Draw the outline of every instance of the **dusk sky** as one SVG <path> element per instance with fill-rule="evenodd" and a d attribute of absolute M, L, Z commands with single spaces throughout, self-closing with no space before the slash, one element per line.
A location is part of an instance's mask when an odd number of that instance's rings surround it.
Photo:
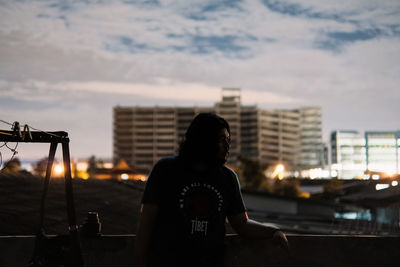
<path fill-rule="evenodd" d="M 322 106 L 324 142 L 328 142 L 329 133 L 335 129 L 373 130 L 399 130 L 400 94 L 400 1 L 352 0 L 295 0 L 275 1 L 271 0 L 199 1 L 90 1 L 16 1 L 0 0 L 0 119 L 10 122 L 18 121 L 46 131 L 68 131 L 71 139 L 71 155 L 76 158 L 92 156 L 112 158 L 112 110 L 114 106 L 211 106 L 220 99 L 222 87 L 242 88 L 242 103 L 268 109 Z M 41 158 L 48 154 L 48 146 L 20 143 L 18 149 L 20 158 Z M 3 161 L 11 155 L 2 147 Z M 11 129 L 9 125 L 0 122 L 0 129 Z"/>

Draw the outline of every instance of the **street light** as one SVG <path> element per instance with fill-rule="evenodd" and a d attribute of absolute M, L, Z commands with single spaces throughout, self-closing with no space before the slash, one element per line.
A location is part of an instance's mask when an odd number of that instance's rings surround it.
<path fill-rule="evenodd" d="M 56 164 L 54 168 L 54 172 L 57 176 L 61 176 L 63 174 L 64 170 L 63 166 L 60 164 Z"/>
<path fill-rule="evenodd" d="M 283 164 L 278 164 L 275 168 L 274 172 L 272 174 L 272 178 L 276 177 L 277 175 L 279 180 L 280 180 L 284 179 L 283 178 L 284 167 Z"/>

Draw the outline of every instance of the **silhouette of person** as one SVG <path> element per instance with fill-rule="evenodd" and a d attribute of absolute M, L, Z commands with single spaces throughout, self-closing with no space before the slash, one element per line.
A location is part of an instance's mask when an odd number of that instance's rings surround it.
<path fill-rule="evenodd" d="M 288 249 L 288 242 L 284 233 L 277 228 L 270 227 L 249 219 L 242 198 L 237 177 L 234 171 L 224 165 L 228 159 L 230 144 L 230 127 L 226 120 L 212 113 L 201 113 L 194 118 L 187 130 L 183 141 L 180 146 L 178 156 L 162 158 L 154 167 L 148 178 L 142 200 L 141 215 L 138 228 L 135 247 L 135 267 L 145 266 L 149 267 L 158 266 L 223 266 L 224 252 L 225 223 L 227 218 L 235 231 L 240 235 L 247 238 L 262 239 L 271 239 Z"/>

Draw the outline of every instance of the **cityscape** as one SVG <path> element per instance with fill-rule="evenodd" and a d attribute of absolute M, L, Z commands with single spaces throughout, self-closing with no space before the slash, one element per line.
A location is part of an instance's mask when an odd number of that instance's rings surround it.
<path fill-rule="evenodd" d="M 96 164 L 100 163 L 102 170 L 111 169 L 121 161 L 126 165 L 125 169 L 129 169 L 135 173 L 134 177 L 145 180 L 155 163 L 163 157 L 176 155 L 186 129 L 196 114 L 203 112 L 213 112 L 222 116 L 230 123 L 232 140 L 228 165 L 234 169 L 238 168 L 242 159 L 253 161 L 260 165 L 268 178 L 337 179 L 379 180 L 381 178 L 395 178 L 399 175 L 400 155 L 400 131 L 368 131 L 363 135 L 353 130 L 333 130 L 328 144 L 322 141 L 322 108 L 317 106 L 292 109 L 277 109 L 271 110 L 261 109 L 256 106 L 245 106 L 241 104 L 241 90 L 237 88 L 222 88 L 222 99 L 212 107 L 125 107 L 117 106 L 113 108 L 113 158 L 98 158 Z M 76 161 L 74 165 L 77 176 L 86 179 L 88 178 L 88 158 Z M 55 174 L 62 176 L 62 164 L 57 164 L 54 169 Z M 28 171 L 33 171 L 35 162 L 21 166 Z M 125 175 L 121 179 L 130 179 Z M 7 147 L 12 153 L 13 148 Z"/>
<path fill-rule="evenodd" d="M 183 199 L 202 212 L 210 207 L 216 193 L 219 213 L 222 205 L 232 205 L 219 197 L 232 189 L 244 206 L 245 222 L 258 222 L 263 229 L 279 229 L 266 238 L 259 233 L 255 239 L 246 237 L 229 214 L 221 220 L 224 266 L 398 266 L 397 249 L 400 242 L 400 143 L 399 107 L 400 91 L 400 3 L 350 0 L 345 2 L 286 0 L 192 1 L 188 2 L 154 1 L 86 1 L 35 0 L 31 1 L 7 1 L 0 5 L 0 266 L 132 266 L 137 259 L 135 250 L 140 247 L 140 230 L 151 173 L 162 159 L 169 161 L 181 152 L 187 129 L 197 114 L 210 113 L 223 117 L 229 124 L 230 133 L 218 140 L 229 152 L 225 166 L 236 175 L 237 187 L 221 190 L 207 183 L 207 195 L 199 195 L 194 182 L 192 196 L 180 193 L 179 206 L 184 212 Z M 162 188 L 153 198 L 164 197 L 166 206 L 182 176 L 175 173 L 163 176 Z M 191 233 L 202 234 L 211 231 L 209 220 L 198 215 L 190 219 Z M 160 223 L 156 237 L 172 236 L 173 215 L 170 224 Z M 289 248 L 275 242 L 276 232 L 288 239 Z M 204 174 L 200 164 L 191 166 L 200 180 Z M 165 240 L 161 250 L 172 250 L 173 246 Z"/>
<path fill-rule="evenodd" d="M 226 118 L 231 127 L 231 152 L 227 165 L 238 173 L 243 196 L 249 216 L 259 221 L 278 226 L 291 234 L 312 234 L 332 236 L 341 235 L 369 235 L 396 237 L 400 234 L 400 215 L 398 206 L 399 186 L 399 154 L 400 138 L 399 131 L 368 131 L 363 135 L 356 131 L 333 130 L 329 143 L 322 142 L 322 108 L 317 106 L 269 110 L 241 104 L 241 88 L 222 88 L 220 100 L 210 107 L 178 107 L 168 106 L 130 107 L 114 106 L 113 111 L 113 159 L 91 157 L 84 159 L 71 161 L 70 175 L 76 181 L 74 186 L 86 194 L 89 187 L 100 197 L 105 194 L 98 192 L 111 186 L 110 182 L 116 182 L 121 186 L 139 193 L 135 205 L 146 183 L 147 178 L 154 164 L 162 158 L 176 155 L 181 141 L 189 124 L 196 114 L 203 112 L 213 112 Z M 38 186 L 41 182 L 34 177 L 45 177 L 49 158 L 43 158 L 29 165 L 22 165 L 17 155 L 18 143 L 13 148 L 7 138 L 22 138 L 21 142 L 34 142 L 37 134 L 43 135 L 40 142 L 49 137 L 58 136 L 56 132 L 35 131 L 28 126 L 21 127 L 17 122 L 11 123 L 1 120 L 10 126 L 12 131 L 0 130 L 4 148 L 14 153 L 10 160 L 2 162 L 1 182 L 8 184 L 11 179 L 25 183 L 31 179 Z M 52 178 L 61 181 L 66 177 L 65 164 L 56 158 L 52 170 Z M 135 231 L 131 225 L 116 231 Z M 22 232 L 33 233 L 31 227 L 26 227 Z M 102 215 L 109 221 L 108 215 L 105 209 Z M 80 209 L 85 207 L 81 202 Z"/>

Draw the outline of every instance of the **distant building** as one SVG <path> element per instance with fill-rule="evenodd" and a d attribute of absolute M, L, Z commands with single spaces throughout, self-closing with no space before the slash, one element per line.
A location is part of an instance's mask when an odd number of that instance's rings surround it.
<path fill-rule="evenodd" d="M 300 160 L 299 164 L 301 167 L 301 169 L 309 169 L 321 166 L 324 167 L 327 163 L 325 155 L 325 146 L 322 141 L 322 112 L 320 107 L 304 107 L 300 109 L 300 133 L 301 149 Z"/>
<path fill-rule="evenodd" d="M 385 172 L 391 174 L 399 173 L 400 153 L 399 147 L 400 145 L 400 132 L 399 131 L 395 132 L 365 132 L 366 152 L 366 169 L 373 172 Z"/>
<path fill-rule="evenodd" d="M 113 155 L 114 163 L 117 163 L 120 159 L 124 159 L 131 166 L 137 171 L 147 173 L 158 160 L 163 157 L 176 154 L 186 129 L 195 115 L 201 112 L 210 112 L 215 110 L 210 108 L 188 108 L 166 107 L 114 107 L 113 146 Z"/>
<path fill-rule="evenodd" d="M 237 161 L 242 149 L 241 142 L 242 137 L 241 132 L 241 94 L 240 89 L 236 88 L 226 88 L 222 90 L 222 97 L 221 101 L 217 102 L 213 111 L 218 114 L 228 121 L 229 123 L 231 135 L 231 145 L 229 159 L 229 164 L 236 165 Z"/>
<path fill-rule="evenodd" d="M 129 166 L 125 160 L 121 159 L 116 165 L 110 168 L 105 167 L 101 168 L 97 168 L 94 170 L 94 174 L 93 174 L 96 179 L 114 179 L 119 181 L 124 180 L 138 180 L 145 181 L 146 177 L 146 176 L 138 173 Z"/>
<path fill-rule="evenodd" d="M 338 177 L 343 179 L 364 178 L 371 178 L 366 173 L 381 173 L 387 175 L 399 173 L 400 159 L 400 131 L 377 132 L 369 131 L 362 135 L 356 131 L 335 131 L 331 133 L 331 150 L 332 168 L 338 173 Z"/>
<path fill-rule="evenodd" d="M 224 88 L 222 92 L 222 99 L 212 107 L 114 107 L 114 142 L 113 146 L 114 154 L 114 162 L 124 159 L 136 170 L 148 172 L 158 159 L 165 156 L 175 155 L 186 130 L 194 116 L 201 112 L 214 112 L 225 118 L 230 123 L 232 140 L 228 165 L 237 166 L 239 156 L 259 161 L 261 164 L 270 165 L 281 163 L 292 169 L 316 168 L 323 166 L 323 152 L 321 120 L 321 107 L 309 107 L 287 110 L 272 110 L 260 109 L 255 106 L 241 106 L 241 93 L 239 88 Z"/>
<path fill-rule="evenodd" d="M 338 178 L 347 179 L 360 178 L 364 178 L 364 173 L 366 169 L 366 156 L 365 139 L 359 132 L 355 131 L 335 131 L 331 133 L 331 156 L 333 168 L 337 173 Z"/>

